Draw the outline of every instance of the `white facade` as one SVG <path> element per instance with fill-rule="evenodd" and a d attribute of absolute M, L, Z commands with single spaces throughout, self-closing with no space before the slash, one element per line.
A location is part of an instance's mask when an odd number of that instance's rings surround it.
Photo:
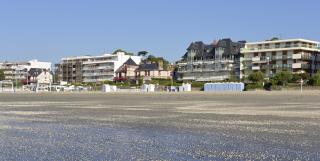
<path fill-rule="evenodd" d="M 140 64 L 141 60 L 141 56 L 135 56 L 127 55 L 123 52 L 119 52 L 115 54 L 105 54 L 101 56 L 94 56 L 83 62 L 83 69 L 82 67 L 83 73 L 83 82 L 87 83 L 94 82 L 112 81 L 116 75 L 115 76 L 115 71 L 119 68 L 130 58 L 138 64 Z"/>
<path fill-rule="evenodd" d="M 304 39 L 287 39 L 285 40 L 277 40 L 258 42 L 246 43 L 244 48 L 241 51 L 241 64 L 240 68 L 241 72 L 241 78 L 246 77 L 254 71 L 261 71 L 265 73 L 267 77 L 271 77 L 275 74 L 284 70 L 289 71 L 295 73 L 307 73 L 311 75 L 318 71 L 320 67 L 320 42 L 312 41 Z"/>
<path fill-rule="evenodd" d="M 4 71 L 6 81 L 7 80 L 12 80 L 16 79 L 19 80 L 23 80 L 27 78 L 27 73 L 33 68 L 37 69 L 41 69 L 49 71 L 51 71 L 51 62 L 43 62 L 36 60 L 31 60 L 27 62 L 8 62 L 0 63 L 0 69 L 3 69 Z"/>

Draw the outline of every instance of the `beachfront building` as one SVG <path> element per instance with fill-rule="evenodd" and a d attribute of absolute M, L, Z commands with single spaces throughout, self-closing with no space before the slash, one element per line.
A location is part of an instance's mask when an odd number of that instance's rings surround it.
<path fill-rule="evenodd" d="M 255 71 L 261 71 L 266 74 L 266 77 L 272 77 L 277 73 L 281 71 L 289 71 L 293 73 L 306 73 L 312 75 L 317 72 L 320 68 L 320 47 L 319 42 L 303 39 L 287 39 L 285 40 L 273 39 L 268 41 L 246 43 L 244 48 L 241 51 L 241 72 L 240 77 L 243 78 L 247 77 L 249 74 Z"/>
<path fill-rule="evenodd" d="M 172 70 L 168 66 L 166 70 L 165 67 L 164 69 L 163 62 L 146 62 L 141 64 L 140 64 L 138 69 L 136 70 L 136 74 L 137 78 L 142 78 L 145 80 L 150 80 L 154 78 L 155 79 L 171 79 L 172 77 Z"/>
<path fill-rule="evenodd" d="M 63 58 L 60 64 L 56 64 L 55 67 L 56 78 L 60 81 L 65 81 L 69 83 L 94 83 L 108 81 L 113 81 L 115 75 L 115 71 L 124 63 L 130 58 L 139 64 L 141 61 L 141 56 L 134 56 L 128 55 L 123 52 L 117 52 L 114 54 L 104 54 L 100 56 L 85 56 L 75 57 Z"/>
<path fill-rule="evenodd" d="M 114 79 L 116 70 L 121 66 L 128 60 L 130 59 L 134 61 L 134 62 L 138 64 L 142 61 L 140 56 L 135 56 L 127 55 L 123 52 L 118 52 L 115 54 L 105 54 L 101 56 L 92 57 L 87 61 L 83 63 L 83 82 L 89 83 L 92 82 L 96 82 L 113 81 Z"/>
<path fill-rule="evenodd" d="M 62 58 L 60 63 L 59 64 L 55 64 L 55 82 L 59 82 L 64 81 L 70 83 L 82 83 L 83 81 L 83 72 L 82 70 L 83 66 L 83 62 L 88 61 L 91 56 L 77 56 L 73 57 L 70 57 Z"/>
<path fill-rule="evenodd" d="M 114 81 L 121 82 L 123 82 L 131 80 L 136 80 L 136 71 L 139 67 L 139 66 L 135 61 L 130 58 L 122 65 L 116 70 L 116 78 L 115 76 Z"/>
<path fill-rule="evenodd" d="M 220 81 L 230 79 L 230 77 L 239 78 L 240 76 L 240 50 L 244 45 L 245 41 L 234 42 L 230 39 L 223 39 L 214 42 L 210 44 L 205 44 L 200 41 L 191 43 L 186 52 L 183 56 L 181 60 L 177 62 L 177 69 L 176 74 L 178 80 L 189 81 Z"/>
<path fill-rule="evenodd" d="M 45 70 L 50 71 L 51 69 L 51 63 L 49 62 L 43 62 L 36 60 L 29 60 L 31 61 L 21 62 L 7 62 L 0 63 L 0 69 L 4 71 L 5 79 L 5 80 L 9 80 L 17 82 L 18 81 L 23 83 L 26 84 L 30 83 L 33 71 L 40 71 Z"/>
<path fill-rule="evenodd" d="M 116 72 L 115 82 L 116 81 L 121 82 L 125 81 L 143 79 L 143 80 L 160 79 L 171 79 L 172 77 L 172 72 L 170 68 L 166 67 L 168 69 L 165 69 L 162 61 L 157 62 L 145 61 L 144 61 L 140 64 L 135 63 L 133 60 L 130 59 L 122 65 Z"/>

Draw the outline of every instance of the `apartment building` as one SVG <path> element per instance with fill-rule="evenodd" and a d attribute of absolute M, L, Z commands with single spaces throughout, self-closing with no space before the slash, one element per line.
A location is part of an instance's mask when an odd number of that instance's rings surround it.
<path fill-rule="evenodd" d="M 36 60 L 29 60 L 31 61 L 21 62 L 6 62 L 0 63 L 0 69 L 4 70 L 5 80 L 15 80 L 25 83 L 31 82 L 30 81 L 32 71 L 36 70 L 43 71 L 41 70 L 51 71 L 51 63 L 49 62 L 43 62 Z"/>
<path fill-rule="evenodd" d="M 303 39 L 289 39 L 283 40 L 276 39 L 260 42 L 246 43 L 244 48 L 241 51 L 241 72 L 240 77 L 242 78 L 246 77 L 251 73 L 255 71 L 261 71 L 266 74 L 266 77 L 272 77 L 278 72 L 285 70 L 294 73 L 307 73 L 311 75 L 317 72 L 320 68 L 320 47 L 319 42 Z"/>
<path fill-rule="evenodd" d="M 83 66 L 83 62 L 85 62 L 89 60 L 92 56 L 78 56 L 74 57 L 70 57 L 62 58 L 60 64 L 55 64 L 55 81 L 58 82 L 63 81 L 71 83 L 82 83 L 83 81 L 83 72 L 82 70 Z"/>
<path fill-rule="evenodd" d="M 240 76 L 240 48 L 244 47 L 245 41 L 234 42 L 230 39 L 223 39 L 214 42 L 211 44 L 205 44 L 200 41 L 191 43 L 181 60 L 177 62 L 178 71 L 176 72 L 178 80 L 205 81 L 220 81 L 228 79 L 232 76 L 239 78 Z"/>
<path fill-rule="evenodd" d="M 135 56 L 127 55 L 123 52 L 118 52 L 115 54 L 104 54 L 100 56 L 83 56 L 77 57 L 63 58 L 61 64 L 56 64 L 55 68 L 58 80 L 65 81 L 69 83 L 92 83 L 108 81 L 112 81 L 115 76 L 115 71 L 124 63 L 130 58 L 139 64 L 141 61 L 141 56 Z"/>

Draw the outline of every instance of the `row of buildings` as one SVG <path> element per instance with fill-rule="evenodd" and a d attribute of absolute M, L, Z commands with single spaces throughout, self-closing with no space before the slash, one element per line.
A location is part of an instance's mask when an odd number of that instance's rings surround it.
<path fill-rule="evenodd" d="M 0 63 L 0 70 L 3 70 L 5 80 L 10 80 L 16 82 L 20 82 L 25 85 L 31 84 L 37 82 L 37 77 L 43 72 L 48 72 L 52 75 L 54 75 L 53 81 L 57 83 L 65 82 L 70 83 L 103 83 L 107 81 L 116 81 L 120 82 L 129 81 L 136 82 L 141 79 L 146 80 L 151 80 L 152 78 L 165 79 L 172 79 L 172 69 L 169 67 L 164 67 L 163 61 L 149 61 L 148 59 L 144 59 L 140 56 L 129 55 L 124 52 L 117 52 L 113 54 L 104 54 L 100 56 L 79 56 L 62 58 L 60 63 L 54 65 L 54 69 L 52 71 L 50 62 L 41 62 L 37 60 L 33 60 L 26 62 L 6 62 Z"/>
<path fill-rule="evenodd" d="M 50 73 L 52 76 L 51 68 L 52 64 L 49 62 L 43 62 L 36 60 L 29 60 L 31 61 L 19 62 L 10 62 L 4 61 L 6 62 L 0 62 L 0 70 L 2 70 L 4 75 L 4 80 L 9 80 L 17 82 L 20 82 L 24 84 L 28 84 L 35 83 L 37 82 L 37 78 L 41 73 L 46 72 Z"/>
<path fill-rule="evenodd" d="M 261 71 L 266 74 L 266 78 L 270 78 L 280 71 L 290 71 L 293 73 L 305 73 L 311 76 L 320 70 L 320 43 L 318 42 L 304 39 L 290 39 L 282 40 L 275 38 L 275 39 L 258 42 L 252 42 L 248 43 L 244 41 L 234 42 L 230 39 L 223 39 L 209 44 L 205 44 L 202 42 L 194 42 L 187 48 L 187 52 L 183 55 L 182 59 L 176 63 L 177 67 L 177 79 L 185 81 L 219 81 L 232 78 L 243 79 L 253 72 L 257 71 Z"/>
<path fill-rule="evenodd" d="M 34 60 L 26 62 L 6 62 L 0 63 L 0 69 L 4 70 L 5 80 L 18 80 L 26 84 L 34 82 L 37 75 L 44 71 L 55 74 L 54 78 L 55 82 L 82 83 L 96 83 L 108 81 L 136 81 L 139 79 L 149 80 L 153 78 L 170 79 L 175 76 L 177 80 L 184 81 L 219 81 L 231 79 L 236 79 L 240 80 L 246 77 L 253 72 L 257 71 L 261 71 L 266 74 L 266 77 L 272 77 L 277 73 L 285 70 L 294 73 L 305 73 L 311 76 L 320 70 L 320 42 L 303 39 L 287 39 L 285 40 L 275 39 L 258 42 L 251 42 L 241 41 L 235 42 L 230 39 L 222 39 L 209 44 L 206 44 L 200 41 L 191 43 L 187 49 L 187 51 L 180 60 L 175 63 L 175 67 L 165 67 L 162 61 L 150 61 L 139 56 L 129 55 L 124 52 L 117 52 L 113 54 L 105 54 L 98 56 L 82 56 L 62 58 L 60 63 L 54 65 L 54 70 L 51 70 L 51 63 Z"/>
<path fill-rule="evenodd" d="M 117 52 L 113 54 L 104 54 L 100 56 L 87 56 L 73 57 L 63 58 L 59 64 L 55 64 L 55 72 L 57 81 L 64 81 L 70 83 L 102 83 L 106 81 L 135 81 L 139 79 L 148 79 L 155 78 L 170 79 L 172 74 L 170 69 L 163 68 L 163 63 L 160 61 L 155 62 L 143 60 L 141 56 L 128 55 L 124 52 Z"/>

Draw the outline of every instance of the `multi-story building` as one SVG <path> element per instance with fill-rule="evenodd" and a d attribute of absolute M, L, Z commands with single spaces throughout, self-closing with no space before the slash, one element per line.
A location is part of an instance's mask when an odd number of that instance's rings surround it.
<path fill-rule="evenodd" d="M 4 70 L 5 80 L 16 80 L 21 82 L 26 83 L 30 82 L 30 72 L 34 70 L 38 70 L 43 71 L 41 70 L 51 71 L 51 63 L 49 62 L 43 62 L 36 60 L 29 60 L 31 61 L 23 62 L 6 62 L 0 63 L 0 69 Z"/>
<path fill-rule="evenodd" d="M 116 70 L 122 66 L 127 60 L 131 58 L 135 63 L 140 64 L 141 60 L 141 56 L 135 56 L 127 55 L 123 52 L 118 52 L 115 54 L 105 54 L 101 56 L 92 57 L 87 61 L 82 64 L 84 64 L 83 69 L 83 74 L 84 78 L 83 82 L 87 82 L 87 83 L 91 82 L 95 82 L 112 81 L 116 75 L 115 74 Z"/>
<path fill-rule="evenodd" d="M 294 73 L 307 73 L 311 75 L 318 71 L 320 67 L 320 47 L 319 42 L 302 39 L 289 39 L 283 40 L 276 39 L 260 42 L 246 43 L 245 47 L 241 51 L 241 78 L 247 77 L 251 73 L 255 71 L 261 71 L 265 73 L 267 77 L 272 77 L 278 72 L 285 70 Z"/>
<path fill-rule="evenodd" d="M 65 81 L 69 83 L 94 83 L 108 81 L 112 81 L 115 76 L 115 71 L 124 63 L 130 58 L 139 64 L 141 60 L 141 56 L 135 56 L 127 55 L 123 52 L 118 52 L 115 54 L 106 54 L 99 56 L 83 56 L 79 57 L 63 58 L 61 63 L 55 65 L 56 74 L 59 81 L 60 80 Z"/>
<path fill-rule="evenodd" d="M 178 80 L 206 81 L 219 81 L 228 79 L 232 76 L 238 78 L 240 74 L 240 50 L 244 45 L 245 41 L 234 42 L 230 39 L 223 39 L 210 44 L 205 44 L 202 42 L 194 42 L 187 48 L 187 52 L 177 64 L 178 69 L 177 72 L 177 76 Z"/>
<path fill-rule="evenodd" d="M 63 81 L 71 83 L 82 83 L 83 81 L 83 72 L 82 70 L 83 66 L 83 62 L 87 61 L 93 56 L 78 56 L 76 57 L 70 57 L 62 58 L 60 64 L 55 64 L 55 81 L 58 82 Z"/>

